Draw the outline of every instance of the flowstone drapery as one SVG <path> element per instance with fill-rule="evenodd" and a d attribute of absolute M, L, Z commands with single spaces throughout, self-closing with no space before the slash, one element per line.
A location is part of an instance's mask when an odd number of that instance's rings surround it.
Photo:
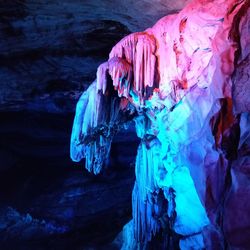
<path fill-rule="evenodd" d="M 152 27 L 143 32 L 131 34 L 120 41 L 110 52 L 109 60 L 98 67 L 96 80 L 81 97 L 77 105 L 71 140 L 71 158 L 76 162 L 86 157 L 86 168 L 97 175 L 108 157 L 113 137 L 119 129 L 131 120 L 135 121 L 137 136 L 141 139 L 136 158 L 136 180 L 132 196 L 133 212 L 133 220 L 125 228 L 123 249 L 131 249 L 156 244 L 156 235 L 161 235 L 160 247 L 164 249 L 174 249 L 179 243 L 180 249 L 215 249 L 226 243 L 226 237 L 223 227 L 223 211 L 228 189 L 231 164 L 236 154 L 238 142 L 233 140 L 235 127 L 239 126 L 240 117 L 233 113 L 232 86 L 233 73 L 237 69 L 237 65 L 249 55 L 249 46 L 242 48 L 249 36 L 249 0 L 222 0 L 218 1 L 198 0 L 191 3 L 180 13 L 164 17 Z"/>

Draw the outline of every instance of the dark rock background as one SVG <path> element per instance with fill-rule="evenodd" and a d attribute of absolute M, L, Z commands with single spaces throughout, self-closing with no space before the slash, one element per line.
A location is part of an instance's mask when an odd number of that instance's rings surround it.
<path fill-rule="evenodd" d="M 154 1 L 146 0 L 139 1 L 103 0 L 18 0 L 8 1 L 0 0 L 0 145 L 0 249 L 112 249 L 111 242 L 131 217 L 131 195 L 134 179 L 133 163 L 138 142 L 132 126 L 128 131 L 123 131 L 116 137 L 112 148 L 110 166 L 98 177 L 85 172 L 84 163 L 74 164 L 69 157 L 69 144 L 75 106 L 79 96 L 94 79 L 97 66 L 106 59 L 112 46 L 128 33 L 142 30 L 154 24 L 159 18 L 182 8 L 187 1 L 183 0 L 174 2 L 159 0 Z"/>

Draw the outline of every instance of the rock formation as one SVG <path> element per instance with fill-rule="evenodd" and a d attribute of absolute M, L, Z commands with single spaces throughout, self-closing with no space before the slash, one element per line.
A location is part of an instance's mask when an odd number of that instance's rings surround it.
<path fill-rule="evenodd" d="M 250 243 L 248 230 L 250 222 L 247 215 L 250 210 L 250 204 L 246 197 L 249 193 L 249 124 L 249 46 L 250 28 L 249 24 L 250 4 L 247 0 L 239 1 L 235 0 L 207 1 L 196 0 L 191 3 L 178 14 L 164 17 L 152 27 L 142 32 L 134 33 L 124 38 L 111 49 L 108 61 L 98 67 L 96 80 L 82 96 L 78 102 L 71 140 L 71 157 L 76 162 L 86 157 L 86 168 L 97 175 L 107 160 L 113 136 L 122 127 L 131 121 L 135 121 L 137 134 L 141 141 L 138 149 L 135 169 L 136 177 L 132 198 L 133 208 L 133 219 L 126 232 L 123 249 L 130 249 L 138 243 L 141 247 L 157 244 L 156 236 L 162 236 L 160 246 L 164 249 L 172 249 L 178 246 L 182 249 L 221 249 L 227 247 L 245 247 Z M 246 218 L 243 222 L 239 219 L 240 215 Z"/>

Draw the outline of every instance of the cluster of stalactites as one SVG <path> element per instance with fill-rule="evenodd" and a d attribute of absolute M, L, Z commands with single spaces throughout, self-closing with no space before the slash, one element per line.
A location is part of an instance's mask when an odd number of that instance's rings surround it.
<path fill-rule="evenodd" d="M 110 75 L 113 83 L 114 89 L 118 91 L 118 96 L 120 97 L 124 96 L 124 97 L 128 98 L 129 94 L 130 85 L 132 77 L 132 73 L 131 66 L 126 60 L 119 57 L 113 57 L 108 61 L 102 64 L 98 67 L 97 74 L 97 91 L 101 90 L 104 94 L 106 93 L 108 81 L 107 77 L 108 77 L 107 73 L 108 74 Z"/>
<path fill-rule="evenodd" d="M 128 98 L 131 89 L 138 96 L 140 100 L 140 104 L 143 104 L 146 94 L 146 87 L 153 87 L 155 82 L 156 61 L 156 57 L 154 54 L 156 49 L 155 40 L 153 36 L 145 32 L 139 33 L 132 34 L 128 36 L 123 39 L 114 47 L 110 53 L 108 61 L 100 65 L 97 71 L 97 89 L 101 90 L 105 93 L 107 86 L 107 77 L 109 73 L 113 82 L 113 85 L 118 92 L 118 95 Z"/>
<path fill-rule="evenodd" d="M 84 158 L 86 158 L 85 166 L 88 171 L 97 174 L 101 171 L 104 163 L 108 159 L 112 140 L 118 126 L 121 112 L 125 107 L 126 103 L 120 99 L 114 96 L 104 95 L 98 92 L 97 90 L 96 81 L 83 94 L 77 104 L 76 112 L 71 137 L 71 158 L 77 162 Z"/>

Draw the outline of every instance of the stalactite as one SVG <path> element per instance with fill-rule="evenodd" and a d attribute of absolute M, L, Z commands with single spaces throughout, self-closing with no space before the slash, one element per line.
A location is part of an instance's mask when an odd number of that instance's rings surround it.
<path fill-rule="evenodd" d="M 109 61 L 102 64 L 98 67 L 97 74 L 97 91 L 101 89 L 104 95 L 106 92 L 107 84 L 107 80 L 108 74 L 111 76 L 113 83 L 114 88 L 118 91 L 118 96 L 121 97 L 123 96 L 127 98 L 129 97 L 130 86 L 132 78 L 131 66 L 130 65 L 126 60 L 119 57 L 114 57 L 109 60 Z"/>
<path fill-rule="evenodd" d="M 122 126 L 127 122 L 126 117 L 129 121 L 129 117 L 132 113 L 126 116 L 125 112 L 126 112 L 128 105 L 127 101 L 112 95 L 104 95 L 102 92 L 98 92 L 96 83 L 95 81 L 81 97 L 78 102 L 72 131 L 71 142 L 71 158 L 75 161 L 79 161 L 84 158 L 86 158 L 85 167 L 91 172 L 98 174 L 101 170 L 103 165 L 108 158 L 113 137 L 119 129 Z M 104 110 L 103 107 L 107 107 Z"/>
<path fill-rule="evenodd" d="M 155 80 L 156 62 L 156 58 L 154 54 L 156 49 L 155 41 L 154 36 L 150 34 L 145 32 L 144 33 L 135 33 L 128 36 L 121 40 L 112 50 L 109 57 L 110 59 L 116 57 L 124 58 L 132 67 L 133 77 L 133 81 L 132 88 L 135 92 L 140 98 L 141 104 L 143 104 L 145 96 L 145 90 L 147 86 L 152 87 L 154 86 Z"/>
<path fill-rule="evenodd" d="M 160 209 L 156 203 L 159 190 L 155 178 L 155 172 L 158 172 L 159 161 L 158 152 L 158 148 L 159 150 L 157 139 L 156 141 L 146 142 L 142 142 L 138 149 L 138 152 L 136 162 L 136 172 L 137 180 L 133 192 L 133 211 L 134 225 L 135 235 L 136 239 L 140 242 L 146 242 L 151 240 L 152 236 L 156 234 L 159 229 L 159 222 L 157 216 L 157 211 Z M 146 143 L 152 144 L 148 147 Z"/>

